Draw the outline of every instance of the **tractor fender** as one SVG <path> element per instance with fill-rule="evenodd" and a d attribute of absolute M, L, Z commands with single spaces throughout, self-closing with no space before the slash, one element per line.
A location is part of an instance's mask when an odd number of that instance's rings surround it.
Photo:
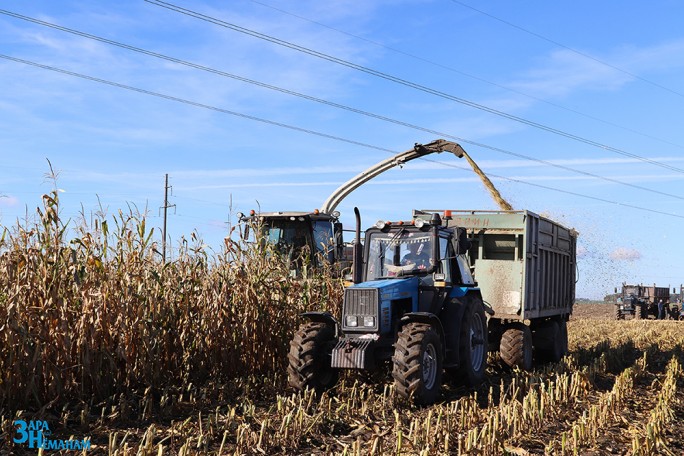
<path fill-rule="evenodd" d="M 333 328 L 335 332 L 335 336 L 338 337 L 339 329 L 339 323 L 330 312 L 318 312 L 313 311 L 300 314 L 300 317 L 308 320 L 312 322 L 316 322 L 323 323 Z"/>
<path fill-rule="evenodd" d="M 410 312 L 412 313 L 407 313 L 402 316 L 399 323 L 399 329 L 408 323 L 417 322 L 429 324 L 435 327 L 440 337 L 442 356 L 443 358 L 446 352 L 446 348 L 444 331 L 442 323 L 437 315 L 429 312 Z"/>

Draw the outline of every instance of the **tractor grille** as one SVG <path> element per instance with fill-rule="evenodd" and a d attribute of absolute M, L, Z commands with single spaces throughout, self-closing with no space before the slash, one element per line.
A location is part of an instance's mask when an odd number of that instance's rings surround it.
<path fill-rule="evenodd" d="M 344 317 L 349 316 L 360 316 L 358 317 L 370 316 L 375 317 L 376 323 L 378 316 L 379 290 L 371 288 L 367 289 L 359 288 L 347 288 L 344 295 L 343 314 L 343 328 L 353 330 L 364 330 L 361 323 L 357 328 L 346 327 L 346 322 Z M 365 328 L 366 331 L 370 328 Z"/>

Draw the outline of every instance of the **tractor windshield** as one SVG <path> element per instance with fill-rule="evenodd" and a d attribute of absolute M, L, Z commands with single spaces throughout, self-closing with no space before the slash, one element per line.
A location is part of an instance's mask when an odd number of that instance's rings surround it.
<path fill-rule="evenodd" d="M 366 280 L 371 280 L 419 274 L 426 272 L 436 263 L 433 257 L 433 238 L 431 233 L 413 231 L 402 228 L 397 231 L 369 233 L 369 242 Z"/>

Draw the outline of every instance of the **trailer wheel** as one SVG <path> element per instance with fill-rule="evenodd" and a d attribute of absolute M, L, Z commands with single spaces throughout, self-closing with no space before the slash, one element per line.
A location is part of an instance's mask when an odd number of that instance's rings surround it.
<path fill-rule="evenodd" d="M 554 320 L 546 322 L 534 331 L 533 337 L 534 347 L 534 352 L 540 361 L 549 362 L 557 362 L 561 360 L 564 354 L 563 347 L 563 341 L 559 322 Z M 567 332 L 566 334 L 566 347 L 567 345 Z"/>
<path fill-rule="evenodd" d="M 562 319 L 559 323 L 560 337 L 562 349 L 562 356 L 566 356 L 568 354 L 569 350 L 567 324 L 566 320 Z"/>
<path fill-rule="evenodd" d="M 323 323 L 310 322 L 302 325 L 295 334 L 290 344 L 288 372 L 288 384 L 296 390 L 302 391 L 308 387 L 320 393 L 333 387 L 337 382 L 339 374 L 338 370 L 331 367 L 331 359 L 329 349 L 330 342 L 334 340 L 334 332 L 333 328 Z"/>
<path fill-rule="evenodd" d="M 476 386 L 484 381 L 487 364 L 488 348 L 488 340 L 487 321 L 481 301 L 477 300 L 468 303 L 464 313 L 459 342 L 459 355 L 460 365 L 454 374 L 457 380 L 469 386 Z"/>
<path fill-rule="evenodd" d="M 415 322 L 409 322 L 403 326 L 398 335 L 393 358 L 393 375 L 396 393 L 405 398 L 411 398 L 415 404 L 425 405 L 434 403 L 438 396 L 441 384 L 442 370 L 442 349 L 440 337 L 432 325 Z"/>
<path fill-rule="evenodd" d="M 501 339 L 500 348 L 500 356 L 503 362 L 510 367 L 518 367 L 524 370 L 531 370 L 533 361 L 532 342 L 532 335 L 529 327 L 522 323 L 512 323 L 504 332 Z"/>

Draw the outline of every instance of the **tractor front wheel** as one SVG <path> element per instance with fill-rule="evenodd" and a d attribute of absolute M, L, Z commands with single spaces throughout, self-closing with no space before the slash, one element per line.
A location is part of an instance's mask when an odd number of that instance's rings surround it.
<path fill-rule="evenodd" d="M 333 387 L 337 382 L 339 374 L 338 370 L 331 367 L 331 346 L 334 339 L 334 332 L 333 328 L 323 323 L 310 322 L 301 325 L 291 342 L 288 357 L 288 384 L 296 390 L 302 391 L 308 387 L 320 393 Z"/>
<path fill-rule="evenodd" d="M 431 324 L 411 322 L 404 325 L 398 335 L 393 358 L 393 374 L 395 389 L 399 395 L 405 398 L 411 398 L 415 404 L 426 405 L 434 403 L 438 397 L 441 384 L 442 370 L 442 349 L 440 336 Z"/>

